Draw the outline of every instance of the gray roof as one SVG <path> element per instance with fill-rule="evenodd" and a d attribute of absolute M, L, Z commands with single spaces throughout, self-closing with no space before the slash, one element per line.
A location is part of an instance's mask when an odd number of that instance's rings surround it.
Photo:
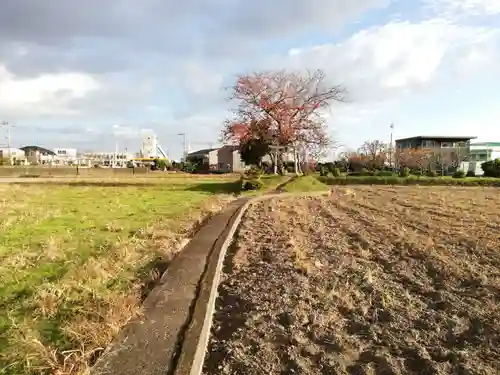
<path fill-rule="evenodd" d="M 38 151 L 42 153 L 52 155 L 56 155 L 53 151 L 39 146 L 29 145 L 31 146 L 26 146 L 19 148 L 22 150 L 26 152 L 29 151 Z"/>
<path fill-rule="evenodd" d="M 220 148 L 209 148 L 207 149 L 203 149 L 189 153 L 187 156 L 201 156 L 208 155 L 210 152 L 218 150 Z"/>
<path fill-rule="evenodd" d="M 396 142 L 401 141 L 417 139 L 440 140 L 456 140 L 465 141 L 478 138 L 475 136 L 450 136 L 434 135 L 436 136 L 428 135 L 419 135 L 421 136 L 416 136 L 398 139 L 395 140 Z"/>

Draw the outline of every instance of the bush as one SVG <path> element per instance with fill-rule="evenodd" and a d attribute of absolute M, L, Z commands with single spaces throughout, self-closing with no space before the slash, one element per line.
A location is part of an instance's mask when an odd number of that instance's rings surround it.
<path fill-rule="evenodd" d="M 395 176 L 394 172 L 392 171 L 387 170 L 383 170 L 378 173 L 378 176 L 385 177 L 390 177 Z"/>
<path fill-rule="evenodd" d="M 410 169 L 406 167 L 405 167 L 401 169 L 399 173 L 399 176 L 405 178 L 410 176 Z"/>
<path fill-rule="evenodd" d="M 245 180 L 243 184 L 243 190 L 249 191 L 250 190 L 260 190 L 263 188 L 264 184 L 259 180 L 255 179 L 250 179 L 252 180 Z"/>
<path fill-rule="evenodd" d="M 341 176 L 341 172 L 339 168 L 333 168 L 331 172 L 333 177 L 339 177 Z"/>
<path fill-rule="evenodd" d="M 496 159 L 494 160 L 488 161 L 481 164 L 481 167 L 484 173 L 485 178 L 486 177 L 500 177 L 500 159 Z"/>
<path fill-rule="evenodd" d="M 428 172 L 427 170 L 426 176 L 429 177 L 433 178 L 438 176 L 437 172 L 433 170 L 429 170 Z"/>
<path fill-rule="evenodd" d="M 326 177 L 327 175 L 328 177 L 328 169 L 326 167 L 322 166 L 320 169 L 320 176 Z"/>
<path fill-rule="evenodd" d="M 250 179 L 259 179 L 263 173 L 263 170 L 259 168 L 254 166 L 247 170 L 246 170 L 244 174 L 245 178 Z"/>
<path fill-rule="evenodd" d="M 422 176 L 422 171 L 420 170 L 412 170 L 411 173 L 411 175 L 418 176 Z"/>
<path fill-rule="evenodd" d="M 458 171 L 454 172 L 452 177 L 455 178 L 464 178 L 466 175 L 464 171 L 462 170 L 456 170 Z"/>
<path fill-rule="evenodd" d="M 161 159 L 158 158 L 154 159 L 154 165 L 152 168 L 152 169 L 159 170 L 167 170 L 170 164 L 166 159 Z"/>
<path fill-rule="evenodd" d="M 473 171 L 469 171 L 466 173 L 466 177 L 476 177 L 475 172 Z"/>

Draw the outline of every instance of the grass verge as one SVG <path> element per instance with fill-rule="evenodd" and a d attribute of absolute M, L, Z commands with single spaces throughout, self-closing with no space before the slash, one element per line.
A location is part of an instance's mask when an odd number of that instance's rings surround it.
<path fill-rule="evenodd" d="M 83 374 L 131 317 L 139 313 L 142 300 L 159 279 L 169 262 L 195 228 L 207 215 L 220 209 L 233 195 L 237 186 L 234 180 L 218 178 L 214 180 L 179 179 L 165 180 L 161 183 L 144 184 L 121 181 L 122 185 L 107 185 L 101 180 L 87 186 L 67 184 L 41 184 L 0 185 L 0 335 L 0 374 Z"/>
<path fill-rule="evenodd" d="M 283 190 L 290 193 L 297 192 L 325 191 L 328 190 L 328 186 L 323 183 L 313 176 L 302 176 L 294 179 L 284 186 Z"/>

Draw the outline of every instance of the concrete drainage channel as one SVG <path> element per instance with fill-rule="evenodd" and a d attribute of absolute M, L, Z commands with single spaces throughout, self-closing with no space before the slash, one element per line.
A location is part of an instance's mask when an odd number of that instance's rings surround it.
<path fill-rule="evenodd" d="M 175 259 L 162 277 L 160 283 L 145 300 L 143 306 L 143 314 L 132 321 L 121 331 L 114 343 L 109 346 L 91 370 L 91 375 L 197 375 L 201 374 L 209 338 L 224 258 L 236 231 L 246 211 L 253 203 L 275 197 L 297 196 L 297 194 L 279 193 L 285 184 L 281 185 L 271 194 L 255 198 L 240 198 L 231 203 L 225 210 L 211 218 L 196 234 Z M 325 194 L 322 192 L 308 195 Z"/>

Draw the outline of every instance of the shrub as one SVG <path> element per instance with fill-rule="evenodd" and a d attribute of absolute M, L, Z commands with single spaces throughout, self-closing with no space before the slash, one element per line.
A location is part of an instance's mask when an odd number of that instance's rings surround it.
<path fill-rule="evenodd" d="M 458 171 L 454 172 L 452 177 L 455 178 L 464 178 L 466 175 L 464 171 L 462 170 L 456 170 Z"/>
<path fill-rule="evenodd" d="M 262 189 L 264 185 L 263 184 L 260 180 L 254 179 L 250 179 L 252 180 L 245 180 L 243 186 L 243 190 L 249 191 L 250 190 L 260 190 Z"/>
<path fill-rule="evenodd" d="M 500 177 L 500 159 L 496 159 L 494 160 L 488 161 L 481 164 L 481 167 L 484 173 L 485 178 L 486 177 Z"/>
<path fill-rule="evenodd" d="M 418 176 L 422 176 L 422 171 L 420 170 L 412 170 L 411 173 L 411 175 Z"/>
<path fill-rule="evenodd" d="M 405 178 L 410 176 L 410 169 L 406 167 L 405 167 L 400 170 L 399 175 L 400 177 L 404 177 Z"/>
<path fill-rule="evenodd" d="M 429 177 L 433 178 L 438 176 L 437 172 L 433 170 L 429 170 L 428 172 L 427 170 L 426 176 Z"/>
<path fill-rule="evenodd" d="M 244 174 L 245 178 L 250 179 L 259 179 L 263 173 L 263 170 L 259 168 L 254 166 L 247 170 L 246 170 Z"/>
<path fill-rule="evenodd" d="M 339 177 L 341 176 L 341 172 L 339 168 L 333 168 L 331 171 L 333 177 Z"/>
<path fill-rule="evenodd" d="M 320 169 L 320 176 L 326 177 L 327 175 L 328 177 L 328 169 L 326 167 L 322 166 Z"/>
<path fill-rule="evenodd" d="M 468 171 L 466 175 L 466 177 L 476 177 L 476 176 L 474 171 Z"/>
<path fill-rule="evenodd" d="M 170 163 L 165 159 L 161 159 L 157 158 L 155 159 L 154 160 L 154 167 L 152 167 L 152 169 L 161 170 L 166 170 L 168 167 Z"/>
<path fill-rule="evenodd" d="M 373 172 L 371 172 L 366 168 L 362 168 L 359 175 L 362 176 L 369 176 L 373 175 Z"/>
<path fill-rule="evenodd" d="M 390 177 L 395 176 L 394 172 L 392 171 L 387 170 L 383 170 L 378 173 L 378 176 L 385 177 Z"/>

